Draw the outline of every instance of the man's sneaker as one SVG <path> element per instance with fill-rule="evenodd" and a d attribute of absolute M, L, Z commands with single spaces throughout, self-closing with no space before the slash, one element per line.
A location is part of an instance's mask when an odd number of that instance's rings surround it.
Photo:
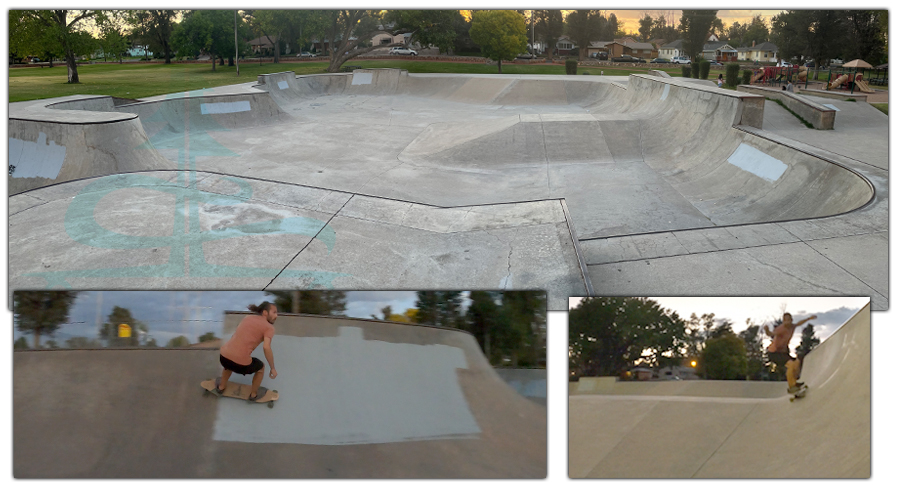
<path fill-rule="evenodd" d="M 248 400 L 252 402 L 252 401 L 256 401 L 264 396 L 268 391 L 269 390 L 264 387 L 260 387 L 257 391 L 257 395 L 254 397 L 249 397 Z"/>
<path fill-rule="evenodd" d="M 224 394 L 224 390 L 219 388 L 221 381 L 221 377 L 217 377 L 215 380 L 215 394 L 220 395 Z"/>

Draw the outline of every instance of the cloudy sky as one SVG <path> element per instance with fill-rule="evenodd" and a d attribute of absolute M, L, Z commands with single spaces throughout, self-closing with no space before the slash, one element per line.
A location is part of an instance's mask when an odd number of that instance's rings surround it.
<path fill-rule="evenodd" d="M 158 345 L 163 346 L 172 338 L 183 335 L 195 342 L 204 332 L 213 331 L 217 337 L 223 338 L 222 325 L 224 310 L 245 310 L 249 304 L 257 304 L 273 298 L 261 291 L 91 291 L 79 293 L 70 313 L 69 320 L 53 337 L 59 345 L 64 345 L 66 339 L 79 336 L 94 338 L 98 330 L 98 324 L 104 323 L 115 305 L 130 310 L 133 317 L 147 325 L 150 335 L 156 339 Z M 387 292 L 347 292 L 347 315 L 351 317 L 370 318 L 372 314 L 381 317 L 381 309 L 389 304 L 395 313 L 402 313 L 416 305 L 416 291 L 391 291 Z M 14 335 L 17 339 L 23 334 L 14 327 Z M 232 332 L 225 332 L 226 337 Z"/>
<path fill-rule="evenodd" d="M 663 307 L 677 312 L 680 317 L 687 319 L 694 313 L 699 317 L 703 314 L 713 313 L 717 319 L 726 319 L 731 321 L 735 331 L 742 331 L 749 324 L 760 324 L 765 323 L 772 326 L 775 319 L 780 319 L 782 311 L 791 313 L 796 323 L 814 314 L 818 317 L 813 323 L 816 336 L 822 340 L 826 339 L 842 324 L 865 305 L 869 301 L 869 297 L 674 297 L 650 297 Z M 800 343 L 800 329 L 797 329 L 791 343 L 792 349 Z M 570 298 L 570 309 L 580 303 L 581 298 Z"/>

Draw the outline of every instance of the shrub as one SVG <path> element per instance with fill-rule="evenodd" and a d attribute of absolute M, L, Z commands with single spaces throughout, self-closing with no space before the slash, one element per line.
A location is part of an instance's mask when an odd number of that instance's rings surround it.
<path fill-rule="evenodd" d="M 725 85 L 730 88 L 734 88 L 738 85 L 738 81 L 740 66 L 738 63 L 728 63 L 725 67 L 726 76 L 725 81 Z"/>
<path fill-rule="evenodd" d="M 682 73 L 682 77 L 686 78 L 690 78 L 691 77 L 692 67 L 689 65 L 682 65 L 681 68 Z"/>
<path fill-rule="evenodd" d="M 577 75 L 577 66 L 578 62 L 574 59 L 567 59 L 565 62 L 565 69 L 567 75 Z"/>
<path fill-rule="evenodd" d="M 710 70 L 710 61 L 706 60 L 701 60 L 699 63 L 699 78 L 703 80 L 708 79 Z"/>
<path fill-rule="evenodd" d="M 691 62 L 691 77 L 695 79 L 699 78 L 700 72 L 700 66 L 699 62 L 693 61 L 695 62 Z"/>
<path fill-rule="evenodd" d="M 742 84 L 747 85 L 749 85 L 752 77 L 752 71 L 750 70 L 743 70 L 742 77 Z"/>

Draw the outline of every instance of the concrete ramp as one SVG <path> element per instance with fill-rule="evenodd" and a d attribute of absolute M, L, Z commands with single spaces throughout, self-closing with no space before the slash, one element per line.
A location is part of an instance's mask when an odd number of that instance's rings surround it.
<path fill-rule="evenodd" d="M 273 343 L 278 379 L 265 379 L 263 385 L 279 391 L 281 397 L 273 409 L 229 398 L 204 397 L 199 383 L 220 373 L 217 349 L 188 349 L 16 351 L 14 355 L 14 475 L 18 478 L 288 478 L 319 477 L 368 478 L 541 478 L 546 476 L 546 409 L 519 395 L 492 370 L 471 335 L 462 331 L 376 321 L 280 314 Z M 227 313 L 223 330 L 231 332 L 245 313 Z M 234 381 L 250 382 L 247 377 L 235 376 Z"/>
<path fill-rule="evenodd" d="M 589 395 L 582 394 L 580 384 L 569 398 L 569 476 L 574 478 L 867 478 L 871 475 L 870 308 L 868 304 L 805 357 L 801 379 L 811 387 L 805 398 L 791 403 L 785 391 L 787 383 L 781 383 L 781 395 L 775 398 L 770 383 L 702 381 L 682 382 L 592 384 Z"/>

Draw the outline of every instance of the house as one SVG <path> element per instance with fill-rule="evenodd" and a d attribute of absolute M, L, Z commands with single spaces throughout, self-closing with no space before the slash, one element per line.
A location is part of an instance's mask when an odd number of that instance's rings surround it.
<path fill-rule="evenodd" d="M 588 57 L 596 57 L 596 53 L 602 52 L 609 53 L 608 45 L 614 43 L 613 41 L 594 41 L 589 44 L 588 53 Z"/>
<path fill-rule="evenodd" d="M 267 53 L 272 51 L 274 44 L 274 40 L 268 36 L 264 36 L 252 40 L 248 42 L 254 54 Z"/>
<path fill-rule="evenodd" d="M 595 42 L 598 43 L 604 43 L 610 58 L 615 57 L 619 57 L 623 55 L 630 55 L 641 58 L 650 59 L 657 57 L 658 51 L 651 43 L 643 42 L 636 42 L 629 38 L 624 39 L 618 39 L 612 42 Z"/>
<path fill-rule="evenodd" d="M 566 36 L 562 36 L 557 42 L 556 47 L 556 53 L 561 56 L 564 55 L 576 55 L 575 47 L 575 43 L 570 39 Z"/>
<path fill-rule="evenodd" d="M 726 42 L 709 42 L 704 45 L 701 55 L 704 59 L 711 61 L 726 62 L 736 62 L 738 59 L 738 51 L 732 47 Z"/>
<path fill-rule="evenodd" d="M 761 62 L 777 62 L 778 60 L 777 54 L 778 50 L 777 46 L 770 42 L 764 42 L 758 45 L 754 43 L 751 47 L 740 47 L 736 49 L 738 60 Z"/>
<path fill-rule="evenodd" d="M 393 35 L 387 32 L 383 32 L 373 36 L 371 42 L 373 46 L 399 44 L 408 45 L 411 33 L 405 33 Z"/>
<path fill-rule="evenodd" d="M 682 56 L 686 56 L 684 49 L 683 40 L 679 39 L 662 46 L 658 51 L 659 57 L 671 60 L 676 57 Z"/>

